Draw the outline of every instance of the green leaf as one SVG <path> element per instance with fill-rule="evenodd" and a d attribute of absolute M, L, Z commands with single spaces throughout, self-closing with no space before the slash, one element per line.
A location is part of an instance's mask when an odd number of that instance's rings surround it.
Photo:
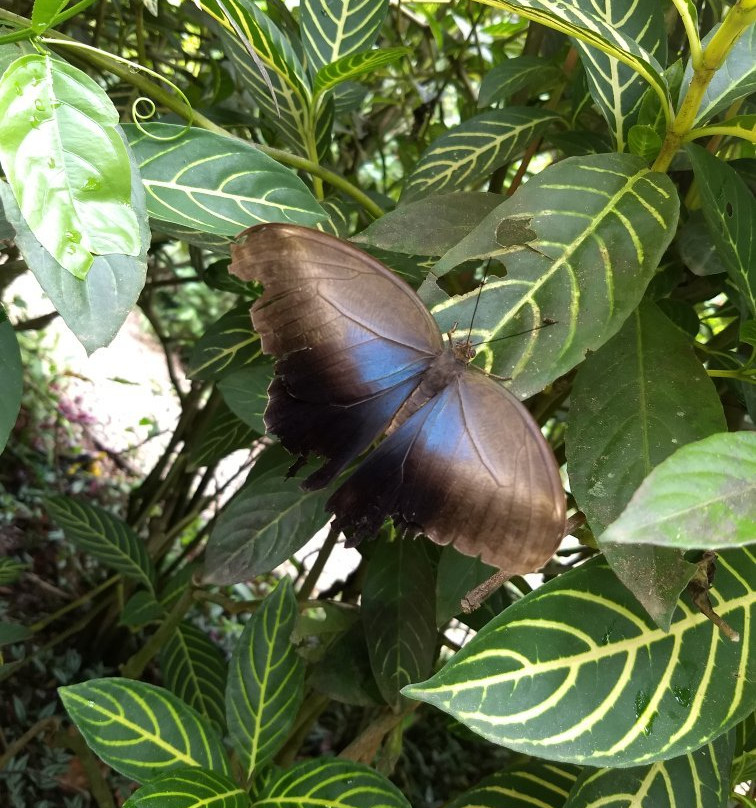
<path fill-rule="evenodd" d="M 469 234 L 492 210 L 504 201 L 504 197 L 497 194 L 481 192 L 453 192 L 445 194 L 434 195 L 405 204 L 381 217 L 355 236 L 352 241 L 391 251 L 417 255 L 440 256 Z"/>
<path fill-rule="evenodd" d="M 6 586 L 11 585 L 17 581 L 23 571 L 29 568 L 29 564 L 18 561 L 8 556 L 0 557 L 0 586 Z"/>
<path fill-rule="evenodd" d="M 218 388 L 226 404 L 233 413 L 259 435 L 263 435 L 266 431 L 263 419 L 263 415 L 268 402 L 267 391 L 273 377 L 273 366 L 268 362 L 261 362 L 226 375 L 218 382 Z"/>
<path fill-rule="evenodd" d="M 95 753 L 108 765 L 125 776 L 141 783 L 169 770 L 187 767 L 202 767 L 223 775 L 231 773 L 222 741 L 202 717 L 167 690 L 147 683 L 121 678 L 106 678 L 93 680 L 59 688 L 58 692 L 70 717 Z"/>
<path fill-rule="evenodd" d="M 307 681 L 316 690 L 339 702 L 354 705 L 370 707 L 385 704 L 377 687 L 372 671 L 368 649 L 362 623 L 356 623 L 328 647 L 323 657 L 314 667 Z"/>
<path fill-rule="evenodd" d="M 752 316 L 756 314 L 756 200 L 744 182 L 733 169 L 724 162 L 696 144 L 688 144 L 686 148 L 692 162 L 705 218 L 712 238 L 727 269 L 730 279 L 743 297 L 743 301 Z"/>
<path fill-rule="evenodd" d="M 624 151 L 630 127 L 637 121 L 642 99 L 648 86 L 643 77 L 632 67 L 619 61 L 613 56 L 579 40 L 576 44 L 581 57 L 592 98 L 603 114 L 614 136 L 618 152 Z M 637 0 L 631 3 L 613 2 L 599 6 L 587 0 L 578 0 L 569 4 L 575 10 L 593 18 L 599 18 L 614 32 L 617 39 L 626 39 L 653 56 L 661 64 L 666 64 L 667 37 L 663 5 L 655 0 Z"/>
<path fill-rule="evenodd" d="M 235 583 L 269 572 L 282 563 L 307 542 L 331 518 L 324 509 L 329 493 L 324 491 L 302 492 L 298 480 L 284 476 L 292 461 L 290 457 L 283 466 L 276 466 L 247 484 L 226 504 L 209 538 L 206 553 L 204 580 L 209 583 Z"/>
<path fill-rule="evenodd" d="M 124 804 L 123 808 L 181 808 L 248 808 L 251 804 L 246 792 L 225 775 L 199 768 L 180 768 L 158 776 L 134 792 Z"/>
<path fill-rule="evenodd" d="M 201 566 L 200 562 L 194 561 L 182 567 L 170 577 L 163 587 L 160 593 L 160 603 L 167 610 L 171 610 L 190 585 L 194 574 L 198 572 Z"/>
<path fill-rule="evenodd" d="M 36 53 L 18 58 L 0 78 L 0 161 L 26 223 L 36 238 L 61 266 L 78 278 L 85 279 L 95 256 L 112 253 L 138 256 L 142 247 L 138 220 L 130 205 L 131 183 L 127 152 L 117 130 L 118 112 L 102 89 L 86 74 L 60 60 Z"/>
<path fill-rule="evenodd" d="M 454 127 L 432 143 L 423 153 L 417 164 L 406 179 L 401 199 L 403 204 L 431 194 L 446 193 L 472 187 L 489 177 L 497 168 L 505 164 L 520 152 L 535 138 L 542 134 L 560 119 L 556 114 L 532 107 L 509 107 L 505 109 L 484 112 Z"/>
<path fill-rule="evenodd" d="M 0 386 L 0 453 L 4 449 L 19 413 L 23 388 L 23 378 L 20 352 L 14 328 L 8 320 L 4 309 L 0 304 L 0 378 L 2 382 Z"/>
<path fill-rule="evenodd" d="M 229 732 L 247 779 L 276 753 L 284 743 L 293 724 L 304 695 L 304 662 L 297 654 L 290 640 L 298 615 L 297 602 L 288 578 L 283 578 L 272 593 L 266 597 L 246 625 L 231 658 L 226 695 L 226 710 Z"/>
<path fill-rule="evenodd" d="M 751 615 L 756 605 L 754 558 L 744 550 L 734 550 L 721 554 L 711 595 L 715 610 L 744 638 L 741 643 L 727 641 L 705 616 L 681 599 L 669 633 L 658 628 L 600 558 L 556 578 L 512 605 L 485 627 L 429 681 L 404 688 L 403 694 L 437 706 L 492 742 L 542 758 L 592 766 L 635 766 L 684 755 L 726 732 L 752 711 L 756 692 L 756 680 L 749 670 Z"/>
<path fill-rule="evenodd" d="M 598 808 L 609 805 L 631 805 L 635 808 L 720 808 L 727 804 L 730 782 L 730 768 L 733 756 L 733 732 L 726 733 L 700 749 L 682 756 L 639 767 L 624 768 L 584 769 L 574 786 L 563 808 Z"/>
<path fill-rule="evenodd" d="M 56 17 L 68 4 L 68 0 L 34 0 L 31 18 L 32 27 L 36 33 L 41 33 L 45 30 L 52 24 Z"/>
<path fill-rule="evenodd" d="M 750 25 L 727 53 L 724 63 L 714 74 L 706 89 L 696 116 L 695 125 L 699 125 L 713 118 L 716 114 L 729 108 L 736 100 L 747 97 L 756 91 L 756 26 Z M 687 91 L 693 74 L 692 66 L 688 63 L 681 88 L 683 93 Z M 705 47 L 719 27 L 718 25 L 705 36 L 702 43 Z"/>
<path fill-rule="evenodd" d="M 188 468 L 195 469 L 204 466 L 211 466 L 238 449 L 249 448 L 255 439 L 261 435 L 236 416 L 227 406 L 224 401 L 220 399 L 212 414 L 212 419 L 209 424 L 192 444 L 188 454 Z"/>
<path fill-rule="evenodd" d="M 396 47 L 364 51 L 345 55 L 331 63 L 325 65 L 319 69 L 315 77 L 314 88 L 314 95 L 318 96 L 342 83 L 358 77 L 399 60 L 399 59 L 411 52 L 409 48 L 401 47 Z"/>
<path fill-rule="evenodd" d="M 89 353 L 110 343 L 134 306 L 144 285 L 147 267 L 146 258 L 150 237 L 144 201 L 144 192 L 131 150 L 124 144 L 128 151 L 131 169 L 131 207 L 136 211 L 141 230 L 142 252 L 136 257 L 121 255 L 96 256 L 84 282 L 62 270 L 59 263 L 40 243 L 29 228 L 7 183 L 0 181 L 0 196 L 6 217 L 15 230 L 15 241 L 29 267 L 66 324 Z"/>
<path fill-rule="evenodd" d="M 444 546 L 440 555 L 436 579 L 436 624 L 441 627 L 450 619 L 460 614 L 462 610 L 461 600 L 473 589 L 497 572 L 496 568 L 483 563 L 480 558 L 463 555 L 451 546 Z M 497 600 L 501 587 L 491 597 Z M 490 598 L 485 601 L 486 606 Z"/>
<path fill-rule="evenodd" d="M 166 611 L 151 592 L 141 589 L 132 595 L 122 609 L 119 619 L 119 624 L 134 630 L 138 629 L 150 623 L 162 621 L 166 615 Z"/>
<path fill-rule="evenodd" d="M 598 9 L 614 8 L 608 4 L 597 5 L 579 0 L 490 0 L 490 5 L 509 11 L 575 38 L 580 42 L 627 65 L 652 86 L 664 102 L 667 118 L 671 118 L 671 107 L 662 67 L 653 55 L 623 30 L 619 30 L 613 23 L 607 22 L 605 14 L 597 13 Z M 588 55 L 588 51 L 584 49 L 584 62 L 588 56 L 595 66 L 594 74 L 599 75 L 602 63 L 597 54 Z M 633 20 L 633 31 L 640 22 L 648 23 L 648 17 L 642 20 L 636 16 Z M 653 36 L 658 36 L 664 31 L 663 27 L 657 32 L 649 32 Z M 620 11 L 620 19 L 624 19 L 625 14 Z M 631 11 L 640 5 L 635 2 Z"/>
<path fill-rule="evenodd" d="M 67 539 L 106 565 L 124 575 L 145 585 L 150 591 L 154 592 L 155 571 L 144 542 L 126 523 L 97 506 L 61 496 L 56 496 L 45 499 L 46 509 L 58 526 L 62 528 Z"/>
<path fill-rule="evenodd" d="M 307 61 L 314 73 L 346 56 L 369 50 L 375 42 L 388 10 L 389 4 L 388 0 L 372 0 L 368 3 L 357 0 L 305 0 L 300 4 L 301 33 Z"/>
<path fill-rule="evenodd" d="M 401 700 L 399 694 L 402 687 L 427 675 L 430 671 L 434 660 L 436 641 L 434 572 L 428 556 L 426 547 L 422 541 L 396 539 L 392 542 L 383 540 L 372 550 L 367 566 L 363 588 L 361 614 L 373 673 L 380 692 L 389 705 L 397 709 Z"/>
<path fill-rule="evenodd" d="M 221 727 L 225 726 L 225 704 L 224 695 L 226 684 L 227 667 L 225 659 L 219 648 L 198 627 L 182 621 L 160 652 L 160 666 L 163 674 L 165 686 L 186 704 L 195 709 L 198 713 Z"/>
<path fill-rule="evenodd" d="M 562 808 L 576 777 L 576 771 L 572 766 L 550 764 L 536 760 L 526 765 L 511 770 L 498 772 L 482 780 L 475 786 L 447 803 L 445 808 L 529 808 Z"/>
<path fill-rule="evenodd" d="M 716 245 L 706 224 L 702 210 L 696 210 L 691 212 L 687 220 L 678 230 L 675 240 L 682 260 L 688 269 L 696 275 L 701 276 L 715 275 L 726 271 Z"/>
<path fill-rule="evenodd" d="M 603 154 L 564 159 L 531 179 L 440 260 L 419 291 L 444 333 L 456 323 L 470 323 L 476 307 L 472 337 L 474 343 L 482 342 L 475 361 L 489 371 L 512 380 L 508 386 L 521 399 L 535 393 L 582 361 L 587 351 L 596 350 L 612 337 L 639 303 L 676 228 L 679 205 L 677 191 L 665 175 L 650 171 L 642 159 L 629 155 Z M 481 291 L 449 299 L 435 283 L 436 278 L 471 258 L 493 256 L 506 265 L 507 277 L 490 279 Z M 547 317 L 556 324 L 535 330 Z"/>
<path fill-rule="evenodd" d="M 685 549 L 695 548 L 716 550 L 756 542 L 756 432 L 719 433 L 683 447 L 654 469 L 637 490 L 621 515 L 601 536 L 600 541 L 619 544 L 638 543 Z"/>
<path fill-rule="evenodd" d="M 259 795 L 255 805 L 262 806 L 296 806 L 300 808 L 382 808 L 411 808 L 410 804 L 395 785 L 376 771 L 360 763 L 332 758 L 321 758 L 298 763 L 269 780 Z"/>
<path fill-rule="evenodd" d="M 628 133 L 627 141 L 630 152 L 637 155 L 650 162 L 656 158 L 662 146 L 662 138 L 652 126 L 636 124 L 630 127 Z"/>
<path fill-rule="evenodd" d="M 151 217 L 219 236 L 235 236 L 246 227 L 265 222 L 291 222 L 310 227 L 327 217 L 313 195 L 295 173 L 244 141 L 195 128 L 186 131 L 180 124 L 148 123 L 140 125 L 123 125 L 138 161 L 147 196 L 147 208 Z"/>
<path fill-rule="evenodd" d="M 482 108 L 498 102 L 507 101 L 512 95 L 528 88 L 530 96 L 539 94 L 557 85 L 564 77 L 563 71 L 551 64 L 547 58 L 526 55 L 507 59 L 493 67 L 483 78 L 479 89 L 478 107 Z"/>
<path fill-rule="evenodd" d="M 19 624 L 0 621 L 0 647 L 21 642 L 22 642 L 34 635 L 29 628 Z M 0 654 L 0 659 L 2 658 L 2 654 Z"/>
<path fill-rule="evenodd" d="M 196 343 L 189 362 L 189 374 L 191 378 L 206 381 L 216 381 L 226 375 L 250 366 L 261 354 L 259 336 L 252 326 L 248 302 L 234 307 L 208 328 L 201 338 Z"/>
<path fill-rule="evenodd" d="M 644 478 L 680 446 L 726 429 L 723 410 L 715 387 L 696 356 L 691 343 L 653 304 L 645 303 L 630 316 L 619 332 L 596 352 L 590 355 L 579 369 L 571 393 L 566 443 L 571 488 L 579 508 L 584 512 L 595 535 L 599 535 L 621 513 Z M 655 552 L 647 548 L 619 549 L 606 547 L 606 555 L 615 572 L 661 626 L 667 628 L 680 593 L 696 569 L 682 559 L 680 552 L 668 551 Z"/>

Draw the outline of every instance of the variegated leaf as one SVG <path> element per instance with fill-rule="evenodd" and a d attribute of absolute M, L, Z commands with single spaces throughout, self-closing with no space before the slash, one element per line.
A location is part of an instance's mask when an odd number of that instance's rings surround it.
<path fill-rule="evenodd" d="M 161 774 L 134 792 L 124 804 L 122 808 L 247 808 L 251 805 L 249 797 L 246 792 L 225 775 L 197 768 L 183 768 Z"/>
<path fill-rule="evenodd" d="M 107 678 L 88 681 L 60 688 L 58 692 L 69 715 L 89 745 L 104 762 L 125 776 L 139 782 L 145 782 L 171 769 L 189 767 L 201 767 L 223 774 L 230 774 L 230 769 L 222 741 L 204 719 L 169 691 L 143 682 L 120 678 Z"/>
<path fill-rule="evenodd" d="M 495 170 L 521 152 L 533 138 L 537 137 L 560 119 L 557 115 L 540 109 L 527 107 L 509 107 L 501 110 L 490 110 L 474 117 L 448 131 L 427 148 L 406 181 L 401 201 L 405 203 L 432 194 L 446 193 L 475 187 Z"/>
<path fill-rule="evenodd" d="M 516 92 L 528 89 L 531 95 L 540 93 L 556 84 L 564 77 L 562 71 L 553 65 L 546 58 L 527 55 L 521 55 L 501 62 L 491 69 L 483 78 L 479 92 L 478 107 L 482 108 L 494 103 L 505 101 Z"/>
<path fill-rule="evenodd" d="M 682 756 L 639 767 L 619 768 L 585 769 L 576 782 L 563 808 L 603 808 L 609 805 L 639 808 L 724 808 L 730 791 L 730 767 L 732 763 L 734 731 L 723 735 L 701 748 Z"/>
<path fill-rule="evenodd" d="M 475 362 L 510 380 L 509 387 L 520 397 L 532 395 L 582 361 L 587 351 L 596 349 L 614 335 L 639 302 L 676 228 L 679 205 L 678 194 L 667 176 L 650 170 L 643 160 L 630 155 L 602 154 L 567 159 L 533 177 L 440 260 L 419 291 L 445 333 L 456 323 L 473 323 L 472 340 L 480 344 Z M 482 290 L 450 299 L 437 286 L 434 279 L 469 259 L 492 256 L 506 265 L 507 276 L 490 280 Z M 554 321 L 548 328 L 540 328 L 546 319 Z"/>
<path fill-rule="evenodd" d="M 183 127 L 174 124 L 152 123 L 124 127 L 138 161 L 148 201 L 147 208 L 151 217 L 218 236 L 234 236 L 249 226 L 270 221 L 284 221 L 311 226 L 327 216 L 311 193 L 295 173 L 243 141 L 195 128 L 185 131 Z"/>
<path fill-rule="evenodd" d="M 657 59 L 631 37 L 608 24 L 603 17 L 604 4 L 597 8 L 593 2 L 587 10 L 585 0 L 479 0 L 487 5 L 506 10 L 559 31 L 580 41 L 629 66 L 654 88 L 661 101 L 667 120 L 671 120 L 672 112 L 668 91 L 662 68 Z"/>
<path fill-rule="evenodd" d="M 290 768 L 271 777 L 258 796 L 256 805 L 283 808 L 287 806 L 299 808 L 411 808 L 410 804 L 395 785 L 373 769 L 359 763 L 335 758 L 322 757 L 318 759 L 300 762 Z"/>
<path fill-rule="evenodd" d="M 578 39 L 577 44 L 586 72 L 589 87 L 593 100 L 603 113 L 614 136 L 617 152 L 625 151 L 629 131 L 637 119 L 641 101 L 647 89 L 647 83 L 635 69 L 620 62 L 614 57 Z M 575 8 L 603 20 L 618 36 L 629 38 L 658 60 L 663 66 L 666 62 L 666 48 L 667 40 L 663 5 L 656 0 L 613 0 L 609 3 L 598 3 L 593 0 L 572 0 Z"/>
<path fill-rule="evenodd" d="M 336 61 L 321 68 L 316 75 L 314 85 L 314 95 L 318 96 L 342 83 L 358 77 L 396 61 L 410 52 L 408 48 L 400 47 L 394 47 L 360 52 L 343 56 Z"/>
<path fill-rule="evenodd" d="M 431 703 L 493 742 L 537 757 L 592 766 L 635 766 L 684 755 L 728 731 L 752 711 L 756 693 L 753 659 L 752 618 L 756 605 L 756 558 L 746 550 L 733 550 L 720 554 L 713 587 L 709 593 L 715 610 L 741 637 L 740 642 L 730 642 L 706 616 L 681 599 L 668 633 L 658 628 L 600 558 L 547 583 L 510 607 L 492 621 L 439 672 L 428 681 L 404 688 L 404 695 Z"/>
<path fill-rule="evenodd" d="M 249 367 L 261 354 L 259 336 L 252 326 L 248 304 L 241 304 L 228 311 L 219 320 L 212 324 L 195 345 L 189 364 L 189 374 L 192 378 L 208 381 L 216 381 L 231 373 Z"/>
<path fill-rule="evenodd" d="M 304 694 L 304 662 L 298 655 L 290 640 L 299 613 L 289 578 L 283 578 L 248 621 L 233 653 L 230 665 L 226 695 L 227 724 L 234 746 L 242 764 L 246 778 L 272 757 L 285 741 L 295 719 Z"/>
<path fill-rule="evenodd" d="M 308 63 L 314 73 L 346 56 L 368 50 L 373 46 L 387 13 L 389 5 L 388 0 L 305 0 L 300 5 L 302 38 Z"/>

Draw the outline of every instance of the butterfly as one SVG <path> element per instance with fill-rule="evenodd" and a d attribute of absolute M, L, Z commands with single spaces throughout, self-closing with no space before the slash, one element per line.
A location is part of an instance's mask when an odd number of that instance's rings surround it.
<path fill-rule="evenodd" d="M 325 505 L 335 516 L 334 529 L 346 532 L 352 545 L 375 535 L 387 517 L 410 534 L 420 534 L 513 574 L 536 570 L 551 557 L 565 530 L 565 501 L 558 468 L 550 448 L 528 410 L 505 388 L 470 363 L 473 353 L 468 343 L 445 340 L 435 321 L 413 290 L 378 260 L 334 236 L 292 224 L 261 224 L 243 232 L 232 247 L 230 271 L 241 279 L 261 282 L 264 291 L 251 308 L 252 322 L 261 339 L 262 350 L 277 359 L 264 416 L 265 425 L 301 463 L 311 453 L 325 458 L 325 463 L 302 483 L 307 490 L 323 488 L 382 437 Z"/>

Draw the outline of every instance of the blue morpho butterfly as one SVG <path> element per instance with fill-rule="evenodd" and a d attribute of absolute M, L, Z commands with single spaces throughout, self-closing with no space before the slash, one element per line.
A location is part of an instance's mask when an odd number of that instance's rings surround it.
<path fill-rule="evenodd" d="M 311 452 L 326 458 L 326 463 L 303 482 L 304 489 L 322 489 L 381 436 L 385 436 L 330 498 L 325 506 L 336 515 L 334 527 L 347 533 L 352 545 L 375 534 L 387 517 L 411 533 L 422 533 L 440 545 L 453 544 L 456 549 L 513 574 L 536 570 L 550 558 L 562 537 L 565 523 L 565 502 L 556 461 L 535 420 L 510 392 L 469 363 L 473 352 L 467 343 L 445 342 L 437 325 L 414 291 L 380 262 L 346 242 L 322 232 L 290 224 L 265 224 L 246 229 L 232 249 L 231 272 L 244 280 L 262 282 L 265 291 L 250 309 L 253 323 L 260 336 L 263 351 L 277 358 L 264 418 L 267 429 L 279 437 L 285 449 L 304 458 Z"/>

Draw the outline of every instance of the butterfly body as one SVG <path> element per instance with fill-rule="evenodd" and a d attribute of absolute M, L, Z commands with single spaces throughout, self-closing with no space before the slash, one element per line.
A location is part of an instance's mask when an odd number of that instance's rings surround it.
<path fill-rule="evenodd" d="M 380 437 L 385 436 L 326 503 L 336 515 L 335 527 L 352 533 L 352 542 L 374 535 L 388 516 L 401 526 L 511 572 L 526 572 L 541 566 L 556 547 L 564 528 L 564 498 L 554 456 L 528 412 L 512 394 L 470 364 L 469 346 L 444 340 L 433 318 L 413 291 L 378 261 L 349 244 L 322 233 L 293 225 L 271 224 L 250 228 L 233 250 L 232 271 L 244 279 L 261 281 L 265 291 L 252 307 L 252 320 L 260 335 L 263 350 L 277 358 L 264 423 L 289 452 L 302 456 L 314 453 L 327 459 L 323 466 L 305 480 L 304 488 L 323 488 Z"/>

